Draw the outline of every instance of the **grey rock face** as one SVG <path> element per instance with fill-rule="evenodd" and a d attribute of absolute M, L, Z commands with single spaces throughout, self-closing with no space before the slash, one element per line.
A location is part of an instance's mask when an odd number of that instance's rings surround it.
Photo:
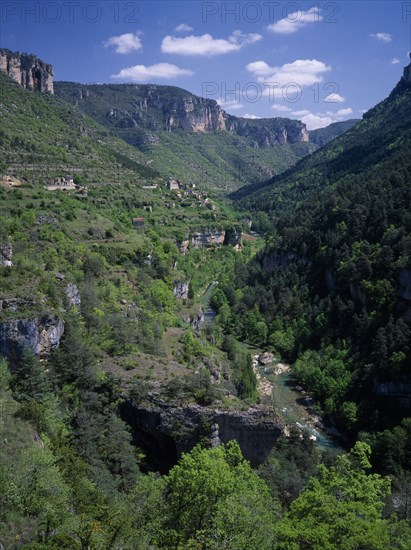
<path fill-rule="evenodd" d="M 0 71 L 5 73 L 24 88 L 37 90 L 41 92 L 45 92 L 54 93 L 53 82 L 53 65 L 47 64 L 32 54 L 22 54 L 5 49 L 0 49 Z"/>
<path fill-rule="evenodd" d="M 81 301 L 80 292 L 77 286 L 78 285 L 72 284 L 74 283 L 69 283 L 66 288 L 65 291 L 67 298 L 69 307 L 73 307 L 75 306 L 79 307 L 81 305 Z"/>
<path fill-rule="evenodd" d="M 263 365 L 266 365 L 273 362 L 274 361 L 274 357 L 273 353 L 269 352 L 264 352 L 259 355 L 258 358 L 259 363 Z"/>
<path fill-rule="evenodd" d="M 173 291 L 174 296 L 178 299 L 187 299 L 188 297 L 189 287 L 189 283 L 187 282 L 179 282 L 175 284 Z"/>
<path fill-rule="evenodd" d="M 24 349 L 28 347 L 32 349 L 34 353 L 38 355 L 43 359 L 48 357 L 52 351 L 58 347 L 61 338 L 64 332 L 64 322 L 55 315 L 48 314 L 39 318 L 29 319 L 11 319 L 0 323 L 0 354 L 9 359 L 12 365 L 18 361 L 21 356 Z"/>
<path fill-rule="evenodd" d="M 190 241 L 190 245 L 194 248 L 209 248 L 214 245 L 220 245 L 224 244 L 225 238 L 225 231 L 216 229 L 208 229 L 202 232 L 196 232 L 192 234 Z"/>
<path fill-rule="evenodd" d="M 195 329 L 199 331 L 201 331 L 203 327 L 205 319 L 204 310 L 200 307 L 197 313 L 193 315 L 185 317 L 183 320 L 188 324 L 189 324 Z"/>
<path fill-rule="evenodd" d="M 157 453 L 163 458 L 165 463 L 170 462 L 169 467 L 184 452 L 189 452 L 201 437 L 208 436 L 214 446 L 234 439 L 238 442 L 245 458 L 250 461 L 252 466 L 257 466 L 263 462 L 284 430 L 285 425 L 275 413 L 261 407 L 254 407 L 244 411 L 228 411 L 203 407 L 199 405 L 189 405 L 184 407 L 174 406 L 161 401 L 152 405 L 142 406 L 133 406 L 130 402 L 124 405 L 122 411 L 123 418 L 129 423 L 133 430 L 136 443 L 150 452 Z"/>
<path fill-rule="evenodd" d="M 13 249 L 11 244 L 10 243 L 6 243 L 1 245 L 0 246 L 0 266 L 5 267 L 12 267 L 13 265 L 12 261 L 13 255 Z"/>
<path fill-rule="evenodd" d="M 7 298 L 9 299 L 0 300 L 0 311 L 10 311 L 14 312 L 19 310 L 33 307 L 38 304 L 34 301 L 25 299 L 17 298 Z"/>
<path fill-rule="evenodd" d="M 217 447 L 217 446 L 221 445 L 221 441 L 219 437 L 219 426 L 216 422 L 211 426 L 210 439 L 210 444 L 212 448 Z"/>

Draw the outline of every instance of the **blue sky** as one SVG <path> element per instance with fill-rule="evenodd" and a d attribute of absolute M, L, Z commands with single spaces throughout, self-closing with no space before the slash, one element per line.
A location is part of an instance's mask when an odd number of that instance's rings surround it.
<path fill-rule="evenodd" d="M 219 101 L 227 111 L 238 116 L 257 117 L 283 116 L 303 120 L 309 129 L 325 126 L 334 121 L 361 117 L 362 113 L 383 99 L 399 80 L 411 49 L 411 1 L 381 1 L 273 2 L 121 1 L 56 0 L 34 1 L 3 0 L 0 6 L 0 47 L 33 53 L 55 66 L 55 79 L 82 82 L 120 83 L 125 82 L 171 84 Z"/>

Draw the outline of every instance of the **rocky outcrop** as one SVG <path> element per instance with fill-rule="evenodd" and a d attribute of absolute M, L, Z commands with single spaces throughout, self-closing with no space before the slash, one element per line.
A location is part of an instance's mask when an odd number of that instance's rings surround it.
<path fill-rule="evenodd" d="M 238 247 L 241 243 L 242 230 L 241 227 L 235 227 L 237 228 L 233 228 L 227 229 L 225 233 L 224 244 L 229 246 Z"/>
<path fill-rule="evenodd" d="M 189 238 L 182 240 L 178 245 L 179 249 L 182 254 L 186 254 L 189 248 L 210 248 L 216 245 L 218 246 L 225 245 L 234 247 L 239 245 L 241 241 L 241 230 L 228 230 L 212 228 L 208 228 L 203 230 L 193 231 Z"/>
<path fill-rule="evenodd" d="M 188 251 L 190 240 L 189 239 L 185 239 L 178 243 L 178 247 L 180 251 L 181 254 L 185 255 Z"/>
<path fill-rule="evenodd" d="M 0 49 L 0 70 L 5 73 L 24 88 L 37 90 L 41 92 L 45 92 L 54 93 L 53 80 L 53 65 L 47 64 L 32 54 L 21 53 L 17 52 L 12 52 L 6 49 Z"/>
<path fill-rule="evenodd" d="M 174 287 L 173 292 L 175 298 L 180 299 L 186 299 L 188 298 L 189 288 L 189 283 L 187 282 L 177 282 Z"/>
<path fill-rule="evenodd" d="M 13 366 L 18 361 L 24 349 L 28 347 L 42 359 L 47 358 L 53 350 L 57 348 L 64 331 L 64 322 L 56 316 L 51 314 L 46 314 L 38 318 L 10 319 L 0 323 L 0 354 L 8 359 Z"/>
<path fill-rule="evenodd" d="M 181 129 L 187 132 L 194 133 L 198 133 L 222 131 L 227 129 L 226 125 L 227 115 L 219 106 L 215 101 L 212 101 L 192 95 L 191 95 L 173 104 L 166 114 L 166 129 L 171 132 L 176 129 Z"/>
<path fill-rule="evenodd" d="M 253 142 L 254 147 L 259 148 L 265 148 L 283 145 L 287 143 L 309 142 L 309 135 L 305 125 L 301 121 L 282 118 L 264 119 L 255 120 L 239 118 L 230 116 L 227 124 L 227 128 L 231 133 L 248 138 Z"/>
<path fill-rule="evenodd" d="M 167 471 L 176 462 L 183 452 L 189 452 L 201 438 L 208 437 L 213 446 L 235 439 L 239 444 L 245 458 L 250 461 L 252 466 L 257 466 L 263 462 L 284 430 L 285 425 L 274 412 L 263 407 L 254 407 L 244 411 L 230 411 L 218 409 L 213 409 L 194 404 L 185 406 L 170 405 L 162 400 L 146 406 L 140 406 L 127 402 L 121 408 L 122 417 L 128 422 L 132 429 L 135 443 L 145 451 L 149 460 L 154 462 L 155 466 L 163 471 Z"/>
<path fill-rule="evenodd" d="M 67 298 L 68 306 L 71 307 L 80 307 L 81 303 L 81 299 L 80 292 L 77 286 L 78 285 L 72 284 L 74 283 L 70 283 L 66 286 L 65 291 L 65 293 Z"/>
<path fill-rule="evenodd" d="M 12 267 L 13 265 L 12 259 L 13 257 L 13 249 L 11 243 L 8 243 L 0 245 L 0 266 L 5 267 Z"/>
<path fill-rule="evenodd" d="M 59 82 L 55 86 L 56 92 L 66 100 L 80 107 L 92 116 L 96 116 L 96 106 L 100 105 L 103 97 L 105 109 L 99 108 L 98 118 L 101 123 L 117 128 L 132 130 L 133 137 L 128 140 L 134 144 L 158 143 L 158 136 L 154 133 L 163 130 L 170 132 L 180 131 L 197 134 L 206 133 L 227 132 L 247 139 L 252 147 L 260 148 L 275 147 L 283 144 L 309 141 L 309 135 L 305 125 L 300 121 L 283 118 L 251 119 L 236 117 L 225 112 L 215 100 L 197 96 L 185 90 L 176 87 L 148 84 L 134 85 L 130 84 L 116 85 L 87 85 Z M 111 107 L 106 109 L 107 103 Z"/>
<path fill-rule="evenodd" d="M 184 317 L 184 322 L 185 322 L 191 326 L 196 330 L 201 331 L 204 325 L 205 319 L 205 317 L 203 309 L 202 310 L 201 306 L 195 314 Z"/>
<path fill-rule="evenodd" d="M 21 310 L 25 310 L 33 307 L 38 306 L 37 302 L 31 300 L 19 298 L 9 298 L 0 300 L 0 312 L 4 311 L 4 312 L 8 311 L 9 312 L 15 312 Z"/>
<path fill-rule="evenodd" d="M 262 365 L 266 365 L 271 363 L 274 361 L 274 357 L 273 353 L 269 352 L 265 352 L 258 355 L 258 362 Z"/>
<path fill-rule="evenodd" d="M 194 248 L 209 248 L 215 245 L 220 245 L 224 244 L 225 238 L 225 230 L 213 229 L 207 229 L 203 231 L 194 232 L 191 236 L 190 241 L 190 245 Z"/>

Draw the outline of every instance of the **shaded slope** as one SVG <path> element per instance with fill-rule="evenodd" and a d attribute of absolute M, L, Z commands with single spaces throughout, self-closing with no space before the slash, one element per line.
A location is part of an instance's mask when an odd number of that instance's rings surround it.
<path fill-rule="evenodd" d="M 361 122 L 353 127 L 344 134 L 310 156 L 302 160 L 288 171 L 265 183 L 263 188 L 256 190 L 252 188 L 242 188 L 233 198 L 243 198 L 240 205 L 252 209 L 270 211 L 275 211 L 279 208 L 293 207 L 325 188 L 353 175 L 361 173 L 365 176 L 368 170 L 374 170 L 376 165 L 381 168 L 392 163 L 399 150 L 409 142 L 411 118 L 409 86 L 402 80 L 393 91 L 388 98 L 366 113 Z"/>

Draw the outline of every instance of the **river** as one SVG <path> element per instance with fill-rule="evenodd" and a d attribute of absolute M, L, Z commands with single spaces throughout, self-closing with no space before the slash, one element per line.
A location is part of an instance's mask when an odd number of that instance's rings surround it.
<path fill-rule="evenodd" d="M 264 366 L 260 365 L 256 366 L 257 371 L 261 378 L 262 382 L 266 381 L 265 387 L 272 387 L 271 395 L 262 395 L 262 403 L 273 406 L 277 412 L 289 426 L 294 425 L 309 435 L 321 449 L 339 450 L 341 448 L 336 439 L 331 436 L 323 429 L 317 425 L 320 420 L 317 416 L 311 413 L 308 406 L 310 398 L 304 392 L 296 390 L 297 385 L 290 371 L 277 375 L 273 374 L 273 366 L 281 362 L 278 357 L 271 365 Z M 210 301 L 213 292 L 219 281 L 212 281 L 200 299 L 204 311 L 205 323 L 210 325 L 216 316 L 215 311 L 211 308 Z M 243 343 L 243 345 L 252 356 L 257 355 L 262 351 L 254 347 Z"/>
<path fill-rule="evenodd" d="M 293 425 L 305 432 L 312 438 L 321 449 L 339 449 L 340 447 L 337 441 L 324 430 L 321 426 L 321 421 L 319 417 L 308 410 L 309 406 L 313 404 L 313 400 L 302 391 L 296 391 L 298 386 L 291 372 L 276 375 L 272 373 L 273 369 L 272 366 L 257 366 L 258 371 L 262 378 L 266 379 L 272 386 L 272 395 L 263 397 L 261 401 L 273 406 L 278 413 L 289 426 Z"/>
<path fill-rule="evenodd" d="M 211 297 L 213 292 L 215 288 L 218 284 L 218 281 L 212 281 L 209 285 L 206 290 L 202 296 L 200 301 L 204 312 L 204 319 L 206 324 L 211 324 L 215 317 L 216 313 L 212 308 L 210 304 Z"/>

